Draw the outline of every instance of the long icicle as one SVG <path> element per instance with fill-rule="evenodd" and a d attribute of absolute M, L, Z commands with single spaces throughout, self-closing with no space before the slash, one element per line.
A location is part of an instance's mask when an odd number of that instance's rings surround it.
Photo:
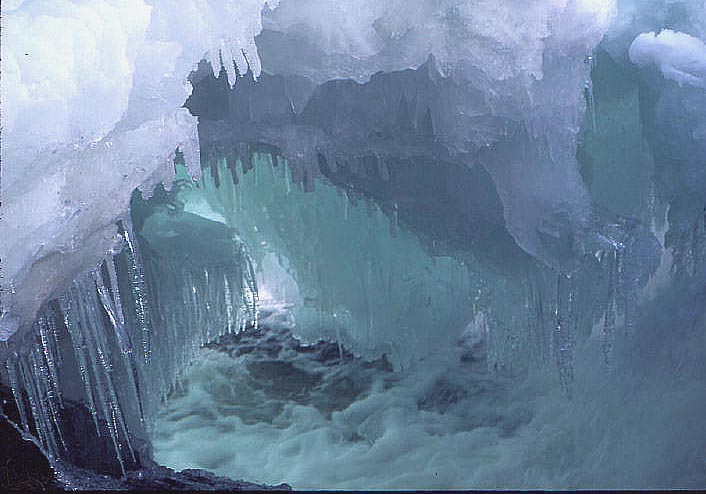
<path fill-rule="evenodd" d="M 21 387 L 18 373 L 19 359 L 19 355 L 15 352 L 6 362 L 6 367 L 8 374 L 11 390 L 15 400 L 23 430 L 27 433 L 30 433 L 29 422 Z"/>
<path fill-rule="evenodd" d="M 96 285 L 97 293 L 110 322 L 121 350 L 121 354 L 127 370 L 131 378 L 131 382 L 138 406 L 140 420 L 144 423 L 144 412 L 140 388 L 137 364 L 134 350 L 130 336 L 126 329 L 124 317 L 118 289 L 117 288 L 117 277 L 112 259 L 108 259 L 104 261 L 103 266 L 107 271 L 111 286 L 110 290 L 104 283 L 102 273 L 98 270 L 93 273 L 94 280 Z"/>
<path fill-rule="evenodd" d="M 135 308 L 138 327 L 141 334 L 143 356 L 145 363 L 149 363 L 151 356 L 151 331 L 149 315 L 146 297 L 145 281 L 137 245 L 135 241 L 131 226 L 127 221 L 121 221 L 118 223 L 120 233 L 124 239 L 125 245 L 124 251 L 128 262 L 128 272 L 130 287 L 135 304 Z"/>
<path fill-rule="evenodd" d="M 90 377 L 87 359 L 85 354 L 86 344 L 77 320 L 77 314 L 78 310 L 76 307 L 77 302 L 73 302 L 70 293 L 59 297 L 60 308 L 64 318 L 64 323 L 70 335 L 74 349 L 74 354 L 78 362 L 80 376 L 82 380 L 90 414 L 94 423 L 97 435 L 101 437 L 101 430 L 98 422 L 96 404 Z"/>
<path fill-rule="evenodd" d="M 80 302 L 81 328 L 92 365 L 91 368 L 95 379 L 98 401 L 109 431 L 122 472 L 125 473 L 125 466 L 118 434 L 118 421 L 123 422 L 115 415 L 114 403 L 115 399 L 111 380 L 109 364 L 97 336 L 97 324 L 94 305 L 87 299 L 90 289 L 83 284 L 82 280 L 75 283 L 75 294 Z"/>

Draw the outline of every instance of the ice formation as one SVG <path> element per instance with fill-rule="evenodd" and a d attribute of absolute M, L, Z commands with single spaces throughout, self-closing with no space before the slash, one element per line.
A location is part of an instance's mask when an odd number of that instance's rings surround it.
<path fill-rule="evenodd" d="M 3 218 L 1 227 L 4 288 L 0 337 L 5 340 L 21 325 L 30 325 L 39 304 L 92 264 L 98 263 L 114 242 L 116 220 L 125 216 L 132 191 L 139 186 L 147 188 L 160 181 L 170 181 L 171 157 L 178 146 L 189 152 L 188 164 L 198 170 L 198 145 L 195 134 L 196 119 L 180 108 L 188 94 L 187 76 L 194 65 L 204 56 L 217 63 L 219 52 L 229 60 L 228 66 L 234 75 L 234 62 L 245 67 L 245 53 L 255 73 L 260 73 L 254 37 L 260 30 L 263 1 L 231 1 L 157 2 L 117 1 L 91 2 L 12 2 L 3 5 L 3 111 L 2 146 Z"/>
<path fill-rule="evenodd" d="M 294 482 L 296 487 L 398 488 L 433 487 L 703 487 L 704 433 L 704 269 L 706 259 L 706 6 L 702 0 L 367 1 L 162 0 L 39 1 L 3 3 L 2 81 L 3 85 L 0 338 L 1 378 L 16 399 L 2 414 L 35 440 L 59 471 L 76 466 L 127 478 L 154 458 L 171 466 L 204 468 L 261 482 Z"/>
<path fill-rule="evenodd" d="M 194 149 L 194 122 L 178 108 L 188 94 L 185 79 L 194 63 L 205 55 L 214 63 L 222 56 L 233 81 L 235 65 L 244 69 L 246 57 L 256 77 L 261 67 L 253 39 L 261 30 L 262 0 L 242 2 L 100 2 L 89 6 L 80 3 L 18 2 L 3 7 L 6 30 L 3 51 L 4 92 L 3 159 L 4 207 L 3 238 L 10 239 L 3 247 L 5 284 L 13 286 L 11 300 L 4 299 L 2 334 L 6 340 L 19 323 L 26 326 L 41 302 L 78 273 L 87 255 L 95 263 L 106 253 L 116 218 L 125 211 L 129 195 L 136 186 L 154 183 L 167 177 L 169 149 L 144 146 L 145 135 L 164 139 L 172 149 L 179 145 Z M 418 65 L 432 52 L 447 66 L 455 66 L 490 96 L 491 113 L 516 113 L 528 105 L 552 115 L 551 103 L 578 109 L 565 113 L 569 127 L 554 125 L 558 147 L 565 148 L 577 130 L 581 97 L 575 91 L 568 102 L 542 95 L 542 86 L 555 86 L 543 60 L 555 55 L 576 60 L 578 65 L 608 26 L 615 6 L 610 2 L 534 1 L 529 9 L 518 9 L 507 3 L 486 2 L 479 5 L 422 3 L 403 19 L 395 14 L 408 11 L 395 2 L 362 2 L 357 6 L 332 2 L 288 2 L 264 20 L 293 36 L 303 29 L 310 43 L 336 55 L 322 76 L 328 79 L 352 75 L 335 60 L 366 60 L 353 74 L 364 79 L 380 69 L 393 70 Z M 569 156 L 560 158 L 557 173 L 567 174 L 565 186 L 543 190 L 542 197 L 515 198 L 521 205 L 506 205 L 514 233 L 530 252 L 538 253 L 537 240 L 524 223 L 537 226 L 538 218 L 514 218 L 520 211 L 541 211 L 541 207 L 528 207 L 527 201 L 578 203 L 572 216 L 581 216 L 581 189 Z M 87 164 L 93 159 L 119 162 L 102 181 L 89 180 L 90 193 L 75 186 L 84 180 L 65 180 L 68 174 L 92 175 L 104 166 Z M 530 136 L 544 133 L 541 114 L 528 123 Z M 36 260 L 58 255 L 62 260 L 50 269 Z M 76 224 L 62 233 L 54 231 L 69 215 Z M 568 84 L 575 86 L 584 75 L 579 71 Z M 509 183 L 500 189 L 509 204 Z M 542 180 L 539 169 L 525 180 Z M 42 214 L 26 213 L 41 203 Z M 343 29 L 330 30 L 343 17 Z M 120 142 L 130 147 L 130 153 L 120 151 Z M 110 210 L 110 218 L 93 211 Z M 50 38 L 60 40 L 60 44 L 43 42 Z M 277 4 L 268 2 L 266 13 Z M 484 140 L 473 145 L 492 145 Z M 402 35 L 411 39 L 401 44 Z"/>
<path fill-rule="evenodd" d="M 703 87 L 706 83 L 706 44 L 699 39 L 683 32 L 677 32 L 667 29 L 657 34 L 653 32 L 640 34 L 633 42 L 629 52 L 631 61 L 640 66 L 653 64 L 659 67 L 664 76 L 680 83 Z"/>

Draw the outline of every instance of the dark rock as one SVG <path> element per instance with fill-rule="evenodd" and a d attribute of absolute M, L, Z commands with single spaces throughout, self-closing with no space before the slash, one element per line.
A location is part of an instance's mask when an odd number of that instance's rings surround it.
<path fill-rule="evenodd" d="M 237 491 L 257 492 L 272 491 L 284 491 L 291 490 L 290 486 L 286 484 L 275 486 L 262 485 L 218 476 L 208 471 L 197 469 L 187 469 L 180 472 L 154 464 L 136 471 L 128 472 L 124 478 L 118 479 L 109 476 L 97 474 L 89 470 L 77 468 L 65 463 L 62 467 L 62 479 L 67 489 L 82 491 L 121 491 L 144 492 L 187 491 L 232 492 Z"/>
<path fill-rule="evenodd" d="M 41 451 L 32 441 L 25 439 L 6 417 L 0 415 L 0 491 L 5 492 L 15 491 L 20 492 L 54 492 L 58 490 L 53 471 L 48 460 Z"/>

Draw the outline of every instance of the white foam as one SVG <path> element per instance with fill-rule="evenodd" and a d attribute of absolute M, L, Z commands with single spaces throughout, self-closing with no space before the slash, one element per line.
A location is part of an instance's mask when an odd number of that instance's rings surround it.
<path fill-rule="evenodd" d="M 499 379 L 491 374 L 474 373 L 451 362 L 452 349 L 446 359 L 421 364 L 387 390 L 381 382 L 390 375 L 380 374 L 369 395 L 328 416 L 313 406 L 290 401 L 277 413 L 276 400 L 250 390 L 243 363 L 215 350 L 206 350 L 184 378 L 185 390 L 172 397 L 156 425 L 154 443 L 156 461 L 173 468 L 206 468 L 221 475 L 274 484 L 285 482 L 298 489 L 592 489 L 694 487 L 703 485 L 702 471 L 704 422 L 698 404 L 705 397 L 701 380 L 690 381 L 667 373 L 606 376 L 596 355 L 599 347 L 587 348 L 578 370 L 579 385 L 571 402 L 545 378 Z M 468 394 L 445 411 L 418 407 L 419 401 L 443 386 L 442 381 L 464 389 Z M 261 417 L 261 421 L 243 420 L 238 413 L 249 408 L 249 417 Z M 643 357 L 641 366 L 654 365 L 654 358 Z"/>

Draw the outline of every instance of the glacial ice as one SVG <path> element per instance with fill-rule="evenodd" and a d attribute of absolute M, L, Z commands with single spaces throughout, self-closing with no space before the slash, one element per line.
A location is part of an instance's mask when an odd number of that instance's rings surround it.
<path fill-rule="evenodd" d="M 174 467 L 195 467 L 264 482 L 294 482 L 296 487 L 393 488 L 438 487 L 703 487 L 704 324 L 703 294 L 706 254 L 706 5 L 702 0 L 356 1 L 103 0 L 92 2 L 36 0 L 3 3 L 3 83 L 0 335 L 1 377 L 15 396 L 18 427 L 37 442 L 59 470 L 63 461 L 126 479 L 154 457 Z M 76 421 L 92 426 L 77 435 Z"/>

